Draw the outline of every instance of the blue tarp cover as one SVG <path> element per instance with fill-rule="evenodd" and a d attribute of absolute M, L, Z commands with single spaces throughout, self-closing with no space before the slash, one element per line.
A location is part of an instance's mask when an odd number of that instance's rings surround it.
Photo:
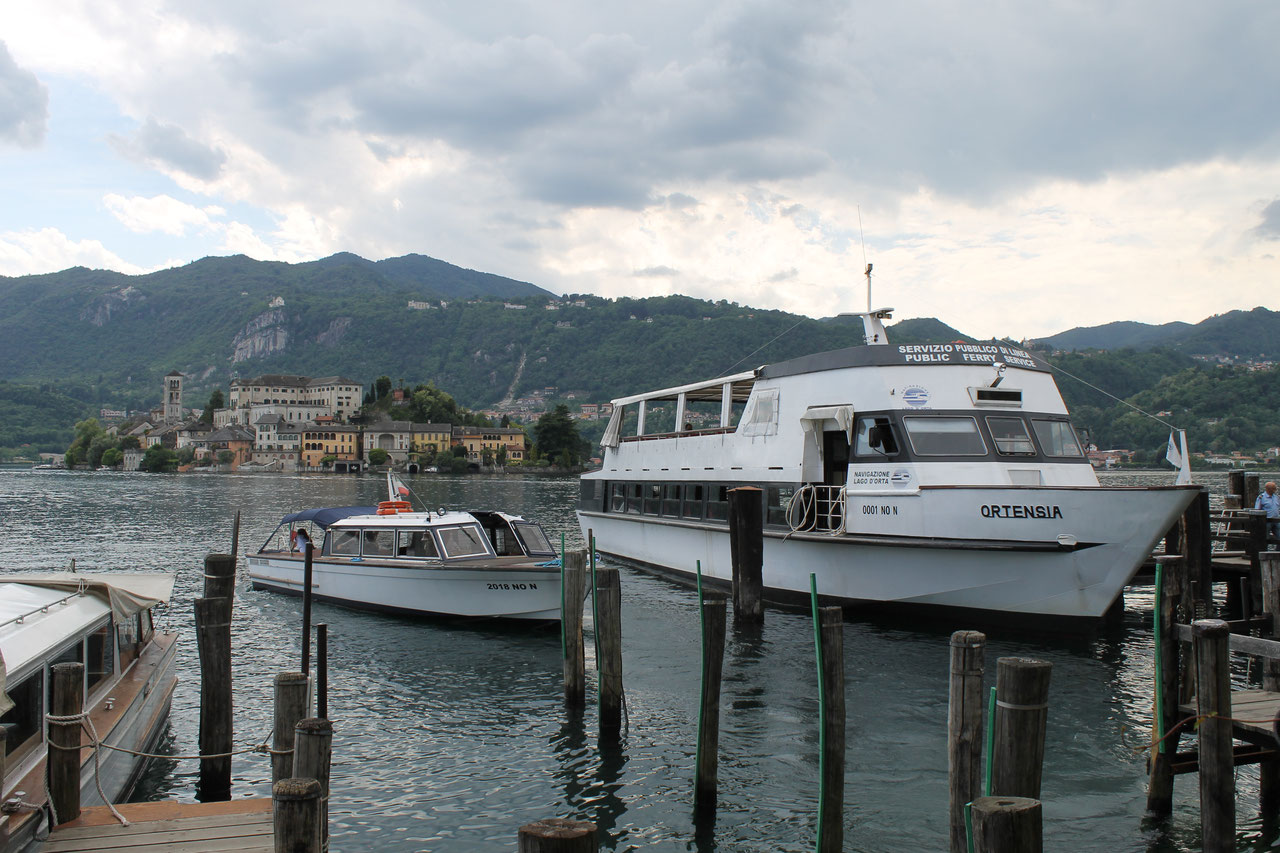
<path fill-rule="evenodd" d="M 352 516 L 361 515 L 374 515 L 377 511 L 377 506 L 351 506 L 341 507 L 316 508 L 302 511 L 285 516 L 279 525 L 296 524 L 302 522 L 310 521 L 324 528 L 338 520 Z"/>

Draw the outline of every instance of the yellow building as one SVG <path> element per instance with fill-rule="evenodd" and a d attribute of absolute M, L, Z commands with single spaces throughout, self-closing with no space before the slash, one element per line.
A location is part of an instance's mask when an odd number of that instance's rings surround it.
<path fill-rule="evenodd" d="M 453 429 L 450 424 L 412 424 L 412 452 L 426 456 L 430 456 L 440 453 L 448 453 L 452 445 L 452 437 Z"/>
<path fill-rule="evenodd" d="M 525 459 L 527 450 L 525 433 L 521 429 L 493 427 L 452 427 L 452 442 L 454 446 L 461 445 L 466 449 L 466 457 L 469 461 L 482 462 L 487 449 L 493 460 L 497 461 L 499 449 L 505 447 L 507 464 L 519 464 Z"/>
<path fill-rule="evenodd" d="M 301 450 L 303 466 L 309 468 L 322 468 L 321 460 L 327 456 L 335 456 L 334 470 L 344 470 L 350 467 L 351 463 L 358 463 L 360 456 L 360 427 L 334 424 L 307 424 L 301 428 Z"/>

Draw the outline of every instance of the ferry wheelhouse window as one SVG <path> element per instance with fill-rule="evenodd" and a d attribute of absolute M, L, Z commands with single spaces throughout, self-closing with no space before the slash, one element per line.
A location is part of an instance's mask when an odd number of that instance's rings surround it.
<path fill-rule="evenodd" d="M 987 425 L 998 454 L 1003 455 L 1034 455 L 1036 451 L 1025 422 L 1022 418 L 1014 417 L 986 417 Z"/>
<path fill-rule="evenodd" d="M 352 556 L 360 556 L 360 536 L 358 531 L 350 530 L 334 530 L 332 534 L 330 553 L 335 555 Z"/>
<path fill-rule="evenodd" d="M 439 531 L 442 546 L 447 557 L 484 556 L 489 554 L 484 535 L 478 526 L 472 525 L 443 528 Z"/>
<path fill-rule="evenodd" d="M 904 417 L 903 422 L 914 452 L 921 456 L 985 456 L 987 451 L 975 419 L 971 417 Z"/>
<path fill-rule="evenodd" d="M 5 752 L 7 757 L 34 748 L 41 740 L 44 709 L 44 670 L 38 670 L 26 679 L 6 685 L 5 690 L 15 706 L 0 717 L 0 725 L 6 733 Z"/>
<path fill-rule="evenodd" d="M 899 453 L 899 445 L 889 418 L 881 416 L 867 416 L 858 419 L 856 428 L 855 455 L 876 457 L 895 456 Z"/>
<path fill-rule="evenodd" d="M 1033 427 L 1044 453 L 1049 456 L 1064 457 L 1082 457 L 1082 453 L 1080 445 L 1069 422 L 1057 420 L 1033 420 Z"/>
<path fill-rule="evenodd" d="M 437 548 L 431 533 L 427 531 L 402 531 L 398 532 L 397 554 L 403 557 L 436 559 L 439 555 Z"/>

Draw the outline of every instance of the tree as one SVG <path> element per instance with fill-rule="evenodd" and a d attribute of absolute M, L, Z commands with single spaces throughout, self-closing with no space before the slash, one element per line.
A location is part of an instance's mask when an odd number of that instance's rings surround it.
<path fill-rule="evenodd" d="M 333 465 L 337 458 L 336 455 L 327 455 L 322 457 L 320 461 L 322 467 L 327 468 Z"/>
<path fill-rule="evenodd" d="M 177 458 L 175 452 L 158 444 L 154 444 L 147 449 L 140 464 L 142 470 L 150 472 L 157 472 L 174 471 L 177 467 Z"/>
<path fill-rule="evenodd" d="M 195 447 L 188 445 L 177 451 L 177 460 L 180 465 L 187 465 L 193 463 L 195 458 Z"/>
<path fill-rule="evenodd" d="M 501 468 L 505 468 L 508 458 L 508 451 L 506 445 L 504 444 L 499 446 L 495 457 L 497 466 Z"/>
<path fill-rule="evenodd" d="M 218 462 L 223 465 L 231 465 L 235 460 L 236 456 L 235 452 L 228 449 L 218 450 L 217 457 Z"/>
<path fill-rule="evenodd" d="M 123 452 L 117 448 L 108 448 L 102 454 L 100 462 L 103 465 L 114 468 L 122 464 L 123 458 Z"/>
<path fill-rule="evenodd" d="M 200 419 L 204 423 L 212 425 L 214 417 L 214 411 L 225 407 L 225 403 L 223 394 L 220 388 L 215 388 L 211 394 Z"/>
<path fill-rule="evenodd" d="M 370 464 L 377 466 L 386 464 L 389 458 L 389 454 L 385 449 L 375 447 L 369 450 L 368 455 L 368 460 Z"/>
<path fill-rule="evenodd" d="M 383 375 L 377 378 L 374 383 L 375 399 L 380 400 L 386 397 L 390 394 L 392 387 L 392 382 L 389 376 Z"/>
<path fill-rule="evenodd" d="M 572 467 L 578 465 L 587 448 L 579 433 L 566 405 L 560 403 L 553 411 L 545 413 L 540 417 L 535 427 L 536 443 L 540 454 L 566 467 Z"/>

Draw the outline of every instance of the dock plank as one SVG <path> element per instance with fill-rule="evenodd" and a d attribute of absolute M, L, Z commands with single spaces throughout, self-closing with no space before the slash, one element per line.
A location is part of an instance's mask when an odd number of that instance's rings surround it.
<path fill-rule="evenodd" d="M 272 803 L 268 798 L 204 804 L 168 802 L 121 805 L 117 807 L 130 822 L 128 826 L 121 825 L 106 807 L 86 808 L 79 818 L 55 828 L 41 848 L 42 853 L 100 853 L 104 851 L 136 851 L 140 853 L 159 853 L 166 850 L 175 853 L 269 853 L 275 849 L 272 834 Z"/>

